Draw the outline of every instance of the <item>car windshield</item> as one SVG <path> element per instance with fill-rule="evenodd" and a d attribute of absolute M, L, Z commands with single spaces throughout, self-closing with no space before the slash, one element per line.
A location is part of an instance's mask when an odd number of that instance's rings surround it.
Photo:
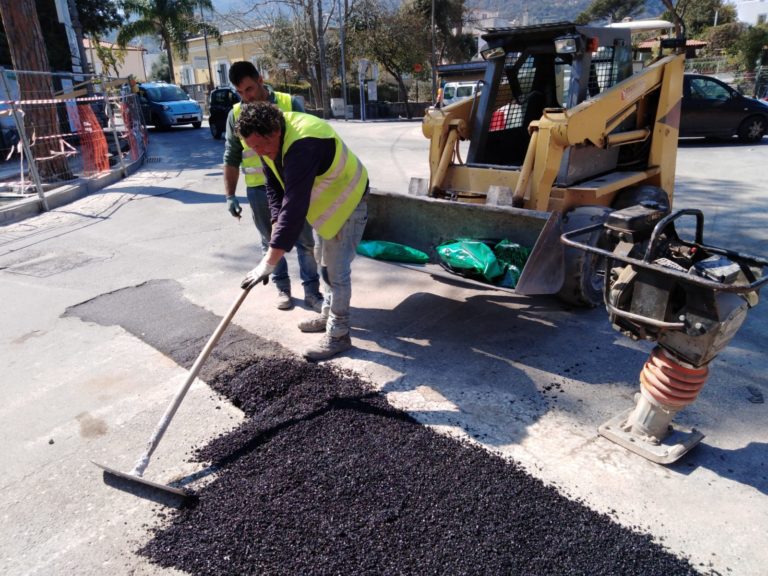
<path fill-rule="evenodd" d="M 178 101 L 183 100 L 188 100 L 189 96 L 177 86 L 165 86 L 161 87 L 150 87 L 146 88 L 146 92 L 149 99 L 153 101 L 160 102 Z"/>

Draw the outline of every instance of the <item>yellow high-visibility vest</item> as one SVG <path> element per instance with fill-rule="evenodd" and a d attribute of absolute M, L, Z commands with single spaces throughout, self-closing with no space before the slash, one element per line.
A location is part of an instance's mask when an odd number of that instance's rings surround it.
<path fill-rule="evenodd" d="M 351 152 L 329 124 L 323 120 L 308 114 L 289 112 L 283 114 L 285 119 L 285 131 L 281 153 L 283 158 L 294 143 L 306 137 L 334 140 L 336 145 L 334 159 L 326 172 L 316 176 L 313 183 L 307 219 L 322 238 L 329 239 L 336 235 L 358 205 L 366 189 L 368 178 L 367 170 L 359 159 Z M 270 158 L 264 157 L 264 161 L 284 187 L 284 183 Z"/>

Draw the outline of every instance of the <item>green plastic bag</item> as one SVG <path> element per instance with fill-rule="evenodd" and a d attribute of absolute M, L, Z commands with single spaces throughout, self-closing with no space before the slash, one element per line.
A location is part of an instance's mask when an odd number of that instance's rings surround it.
<path fill-rule="evenodd" d="M 368 240 L 364 240 L 359 243 L 356 250 L 358 254 L 375 259 L 405 263 L 416 263 L 423 264 L 429 262 L 429 256 L 423 252 L 418 250 L 404 245 L 386 241 Z"/>
<path fill-rule="evenodd" d="M 510 288 L 514 288 L 519 280 L 521 273 L 530 254 L 531 250 L 528 248 L 507 240 L 503 240 L 494 246 L 493 251 L 504 269 L 504 273 L 501 279 L 497 281 L 497 285 Z"/>
<path fill-rule="evenodd" d="M 470 239 L 458 239 L 438 246 L 436 250 L 446 268 L 454 272 L 468 276 L 479 276 L 491 283 L 503 274 L 504 270 L 490 247 L 482 241 Z"/>

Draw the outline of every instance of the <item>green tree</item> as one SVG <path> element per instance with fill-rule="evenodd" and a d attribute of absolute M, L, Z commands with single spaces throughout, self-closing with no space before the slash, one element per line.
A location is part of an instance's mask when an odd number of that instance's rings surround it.
<path fill-rule="evenodd" d="M 435 50 L 438 56 L 438 62 L 460 62 L 468 60 L 475 54 L 477 48 L 471 33 L 464 33 L 463 29 L 465 22 L 466 10 L 464 0 L 415 0 L 410 14 L 414 17 L 418 17 L 421 25 L 429 34 L 432 20 L 432 7 L 434 3 L 435 41 Z"/>
<path fill-rule="evenodd" d="M 221 35 L 217 27 L 198 20 L 195 13 L 198 8 L 213 10 L 212 0 L 122 0 L 122 8 L 127 18 L 137 17 L 123 26 L 118 35 L 117 40 L 118 45 L 124 48 L 134 38 L 147 35 L 156 35 L 160 37 L 167 57 L 171 82 L 175 82 L 175 74 L 173 66 L 173 54 L 174 50 L 184 59 L 188 53 L 188 38 L 205 33 L 221 42 Z"/>
<path fill-rule="evenodd" d="M 708 43 L 706 48 L 708 53 L 716 54 L 720 52 L 724 52 L 730 56 L 736 56 L 738 52 L 738 46 L 742 35 L 745 34 L 749 27 L 747 24 L 740 22 L 731 22 L 726 24 L 711 27 L 704 32 L 703 39 Z"/>
<path fill-rule="evenodd" d="M 628 17 L 635 17 L 642 13 L 645 9 L 646 0 L 593 0 L 586 10 L 577 16 L 576 22 L 582 24 L 599 21 L 619 22 Z"/>
<path fill-rule="evenodd" d="M 685 23 L 687 36 L 692 37 L 701 37 L 707 29 L 715 25 L 716 15 L 718 25 L 722 25 L 737 22 L 737 13 L 734 5 L 722 0 L 678 0 L 675 4 L 675 10 Z M 668 9 L 663 15 L 664 19 L 670 17 L 670 13 Z"/>
<path fill-rule="evenodd" d="M 120 12 L 116 3 L 111 0 L 75 0 L 79 16 L 80 23 L 84 35 L 97 35 L 101 36 L 110 31 L 117 29 L 124 23 L 124 19 Z"/>
<path fill-rule="evenodd" d="M 308 29 L 309 25 L 305 18 L 296 15 L 291 19 L 280 17 L 271 26 L 268 50 L 274 60 L 289 65 L 290 71 L 283 71 L 281 80 L 286 81 L 290 78 L 294 79 L 299 76 L 309 79 L 310 88 L 316 102 L 322 102 L 321 88 L 319 83 L 315 65 L 318 54 Z"/>
<path fill-rule="evenodd" d="M 328 88 L 328 71 L 335 69 L 334 60 L 338 60 L 339 49 L 333 37 L 338 31 L 329 35 L 329 30 L 341 20 L 343 26 L 346 21 L 344 17 L 340 19 L 336 13 L 337 2 L 325 3 L 321 0 L 285 0 L 281 5 L 282 10 L 272 20 L 272 28 L 270 38 L 270 53 L 277 61 L 290 63 L 292 71 L 306 78 L 310 84 L 312 92 L 325 117 L 330 116 L 330 96 Z M 345 15 L 347 10 L 345 1 Z"/>
<path fill-rule="evenodd" d="M 737 43 L 737 47 L 741 57 L 741 62 L 743 66 L 747 71 L 752 72 L 756 69 L 763 49 L 768 43 L 768 25 L 763 24 L 748 28 L 746 32 L 742 34 Z"/>
<path fill-rule="evenodd" d="M 374 0 L 367 0 L 358 5 L 353 17 L 353 25 L 350 30 L 350 37 L 367 57 L 383 66 L 396 80 L 401 94 L 407 94 L 407 89 L 405 85 L 403 75 L 412 71 L 416 65 L 423 65 L 429 50 L 429 37 L 419 14 L 404 4 L 398 7 L 385 5 Z M 406 96 L 405 100 L 407 117 L 412 119 L 412 113 Z"/>
<path fill-rule="evenodd" d="M 106 44 L 102 44 L 99 34 L 92 34 L 89 39 L 95 51 L 95 53 L 102 65 L 102 69 L 108 74 L 111 72 L 115 77 L 119 76 L 119 67 L 125 62 L 125 50 L 119 48 L 115 49 L 112 45 Z"/>
<path fill-rule="evenodd" d="M 170 82 L 171 78 L 169 66 L 166 53 L 162 53 L 157 60 L 152 63 L 150 71 L 150 80 Z"/>

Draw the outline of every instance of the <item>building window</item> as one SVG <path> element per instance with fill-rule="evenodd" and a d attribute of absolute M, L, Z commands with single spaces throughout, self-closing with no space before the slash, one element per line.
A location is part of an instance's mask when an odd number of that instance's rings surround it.
<path fill-rule="evenodd" d="M 195 82 L 194 72 L 191 66 L 187 65 L 183 65 L 181 69 L 182 84 L 189 85 L 194 84 Z"/>
<path fill-rule="evenodd" d="M 757 24 L 760 25 L 765 24 L 767 19 L 768 14 L 758 14 L 757 19 Z"/>

